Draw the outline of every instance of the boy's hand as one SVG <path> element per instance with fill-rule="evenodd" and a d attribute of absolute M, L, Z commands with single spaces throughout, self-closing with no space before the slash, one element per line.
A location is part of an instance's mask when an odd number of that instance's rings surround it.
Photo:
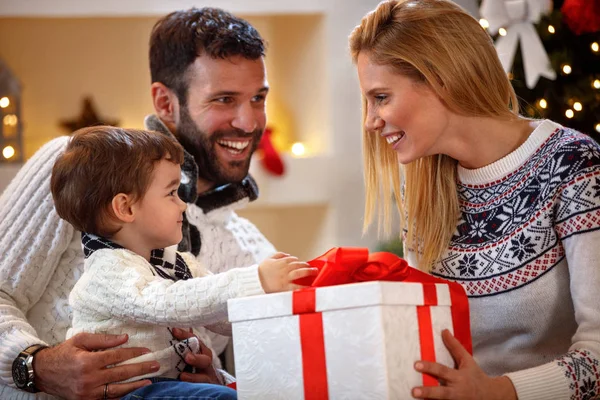
<path fill-rule="evenodd" d="M 261 263 L 258 268 L 259 276 L 263 290 L 267 293 L 279 292 L 298 289 L 304 287 L 293 283 L 294 280 L 310 276 L 317 275 L 318 269 L 310 266 L 309 264 L 299 261 L 297 257 L 290 256 L 289 254 L 279 252 Z"/>

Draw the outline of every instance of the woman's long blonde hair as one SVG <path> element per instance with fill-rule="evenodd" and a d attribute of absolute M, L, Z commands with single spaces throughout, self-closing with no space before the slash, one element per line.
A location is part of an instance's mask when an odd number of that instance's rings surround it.
<path fill-rule="evenodd" d="M 356 64 L 359 53 L 366 52 L 371 60 L 379 64 L 391 66 L 399 73 L 429 86 L 451 112 L 464 116 L 497 118 L 514 121 L 518 116 L 518 105 L 516 95 L 502 67 L 490 37 L 475 19 L 454 3 L 446 0 L 409 0 L 405 1 L 384 1 L 373 11 L 365 16 L 349 37 L 352 58 Z M 459 203 L 457 193 L 456 174 L 457 160 L 442 154 L 424 157 L 400 167 L 395 151 L 387 144 L 385 137 L 363 130 L 364 173 L 366 190 L 365 219 L 364 230 L 368 228 L 375 213 L 379 213 L 378 226 L 388 233 L 392 219 L 393 199 L 395 199 L 400 213 L 402 228 L 407 230 L 405 246 L 416 251 L 418 267 L 428 272 L 448 246 L 459 218 Z M 363 97 L 363 126 L 366 121 L 367 102 Z M 404 174 L 405 193 L 401 196 L 401 167 Z"/>

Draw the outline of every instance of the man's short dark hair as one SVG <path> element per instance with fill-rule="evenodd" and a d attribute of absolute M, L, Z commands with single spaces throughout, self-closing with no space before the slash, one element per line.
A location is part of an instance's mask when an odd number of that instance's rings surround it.
<path fill-rule="evenodd" d="M 263 39 L 255 28 L 245 20 L 237 17 L 221 9 L 205 7 L 173 12 L 160 19 L 154 26 L 151 34 L 149 55 L 151 78 L 152 82 L 160 82 L 175 92 L 181 105 L 185 105 L 187 101 L 187 93 L 189 78 L 185 72 L 198 56 L 207 55 L 215 59 L 219 58 L 223 59 L 235 56 L 240 56 L 253 61 L 265 55 L 265 45 Z"/>

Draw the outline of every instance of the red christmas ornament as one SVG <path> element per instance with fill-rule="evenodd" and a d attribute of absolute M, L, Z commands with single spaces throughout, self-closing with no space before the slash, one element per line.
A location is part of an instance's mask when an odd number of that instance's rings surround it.
<path fill-rule="evenodd" d="M 271 128 L 267 127 L 264 132 L 258 147 L 258 149 L 261 149 L 263 154 L 262 160 L 262 164 L 265 169 L 274 175 L 279 176 L 283 175 L 284 171 L 284 165 L 280 155 L 274 147 L 271 138 L 272 132 Z"/>
<path fill-rule="evenodd" d="M 564 20 L 569 27 L 576 35 L 580 35 L 584 33 L 592 33 L 600 31 L 600 0 L 565 0 L 561 8 Z"/>

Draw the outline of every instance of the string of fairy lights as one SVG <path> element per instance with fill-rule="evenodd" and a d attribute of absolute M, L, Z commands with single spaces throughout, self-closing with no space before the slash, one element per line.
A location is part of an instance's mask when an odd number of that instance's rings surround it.
<path fill-rule="evenodd" d="M 12 113 L 8 113 L 2 117 L 2 123 L 4 127 L 3 132 L 8 133 L 16 129 L 18 121 L 18 116 Z M 13 158 L 16 153 L 16 149 L 11 145 L 5 145 L 2 150 L 2 155 L 4 159 L 9 160 Z M 4 96 L 0 98 L 0 108 L 3 112 L 11 106 L 11 101 L 9 97 Z M 5 113 L 1 112 L 0 115 Z"/>
<path fill-rule="evenodd" d="M 585 106 L 577 99 L 569 98 L 564 105 L 564 115 L 569 119 L 574 118 L 577 112 L 581 112 Z M 560 72 L 565 75 L 570 75 L 573 71 L 572 66 L 568 63 L 563 63 L 560 67 Z M 537 100 L 536 106 L 545 111 L 549 106 L 548 100 L 542 97 Z M 595 41 L 591 42 L 589 47 L 591 52 L 600 55 L 600 44 Z M 593 89 L 600 91 L 600 79 L 591 78 L 589 83 Z M 547 29 L 549 34 L 553 35 L 557 33 L 557 28 L 553 24 L 548 24 Z M 478 21 L 482 27 L 487 30 L 490 26 L 488 21 L 483 18 Z M 508 32 L 506 28 L 500 28 L 497 33 L 501 36 L 506 36 Z M 593 126 L 597 132 L 600 133 L 600 121 Z M 510 71 L 508 74 L 509 79 L 513 80 L 513 75 Z"/>

